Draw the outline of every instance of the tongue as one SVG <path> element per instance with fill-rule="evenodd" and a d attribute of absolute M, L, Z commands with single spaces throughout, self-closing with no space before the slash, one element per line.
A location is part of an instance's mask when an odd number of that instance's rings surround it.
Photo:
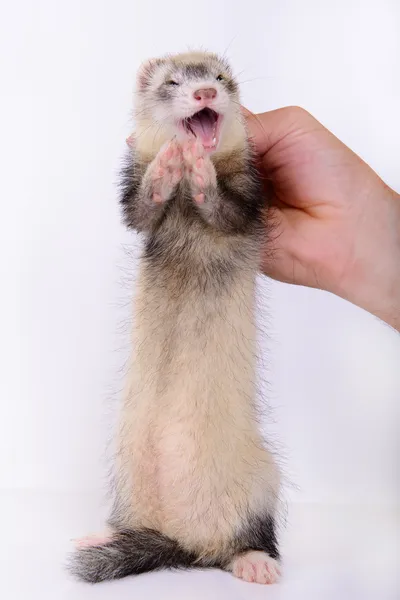
<path fill-rule="evenodd" d="M 190 126 L 195 135 L 201 139 L 204 146 L 208 146 L 209 147 L 213 146 L 215 142 L 213 141 L 216 135 L 216 118 L 210 113 L 201 111 L 203 112 L 194 115 L 190 120 Z"/>

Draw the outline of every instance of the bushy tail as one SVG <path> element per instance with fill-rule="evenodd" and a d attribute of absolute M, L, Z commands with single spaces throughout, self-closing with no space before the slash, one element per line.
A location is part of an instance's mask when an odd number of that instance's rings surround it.
<path fill-rule="evenodd" d="M 195 566 L 199 567 L 208 566 L 199 563 L 196 556 L 180 547 L 177 542 L 154 530 L 144 528 L 139 530 L 124 530 L 115 532 L 110 541 L 102 545 L 86 547 L 77 550 L 71 557 L 68 567 L 72 574 L 81 580 L 92 583 L 121 578 L 126 576 L 164 568 L 186 568 Z"/>

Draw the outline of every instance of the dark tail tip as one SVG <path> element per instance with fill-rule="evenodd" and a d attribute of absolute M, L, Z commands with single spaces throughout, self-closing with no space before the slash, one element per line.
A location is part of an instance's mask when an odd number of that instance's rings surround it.
<path fill-rule="evenodd" d="M 110 542 L 103 545 L 87 547 L 77 550 L 71 557 L 68 564 L 69 571 L 77 578 L 85 582 L 94 583 L 165 568 L 189 568 L 196 563 L 196 556 L 180 547 L 177 542 L 158 532 L 150 529 L 116 531 Z"/>

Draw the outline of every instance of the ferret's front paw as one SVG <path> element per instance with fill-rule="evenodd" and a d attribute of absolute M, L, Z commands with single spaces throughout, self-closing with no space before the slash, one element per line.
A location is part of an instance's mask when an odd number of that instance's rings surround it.
<path fill-rule="evenodd" d="M 190 139 L 183 147 L 183 156 L 186 172 L 186 176 L 190 184 L 194 200 L 199 204 L 203 203 L 205 199 L 205 193 L 208 187 L 216 187 L 217 180 L 214 166 L 209 157 L 205 152 L 202 143 L 196 139 Z"/>
<path fill-rule="evenodd" d="M 278 582 L 280 575 L 280 567 L 278 562 L 266 553 L 261 551 L 250 551 L 234 558 L 231 564 L 230 568 L 232 571 L 233 575 L 246 581 L 263 584 L 272 584 Z"/>
<path fill-rule="evenodd" d="M 174 139 L 162 148 L 152 163 L 149 175 L 151 179 L 152 197 L 153 201 L 157 203 L 162 203 L 168 200 L 176 187 L 183 177 L 183 161 L 182 150 L 179 144 Z"/>

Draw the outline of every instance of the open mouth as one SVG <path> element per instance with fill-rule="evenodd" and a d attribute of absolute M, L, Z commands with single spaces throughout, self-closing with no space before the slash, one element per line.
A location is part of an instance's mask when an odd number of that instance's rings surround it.
<path fill-rule="evenodd" d="M 183 120 L 182 123 L 183 128 L 186 133 L 193 135 L 201 140 L 205 149 L 211 150 L 215 150 L 217 147 L 219 139 L 219 132 L 222 116 L 210 108 L 206 107 L 201 110 L 190 117 Z"/>

